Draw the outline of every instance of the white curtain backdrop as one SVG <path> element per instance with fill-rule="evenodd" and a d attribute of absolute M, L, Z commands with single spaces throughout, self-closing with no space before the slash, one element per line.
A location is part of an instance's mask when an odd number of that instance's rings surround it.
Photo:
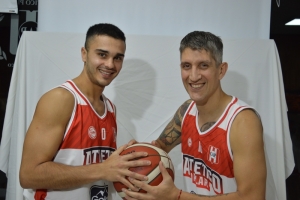
<path fill-rule="evenodd" d="M 156 36 L 139 36 L 128 35 L 126 55 L 122 71 L 112 84 L 107 87 L 104 92 L 117 106 L 118 140 L 118 147 L 133 138 L 141 142 L 149 142 L 158 137 L 177 109 L 185 100 L 189 98 L 181 82 L 179 62 L 179 43 L 182 37 Z M 41 95 L 50 89 L 76 76 L 81 72 L 83 64 L 80 57 L 80 49 L 84 43 L 85 34 L 67 33 L 24 32 L 21 39 L 18 49 L 8 98 L 3 131 L 3 136 L 0 148 L 0 169 L 8 174 L 7 200 L 21 200 L 23 190 L 20 186 L 18 177 L 24 137 L 34 112 L 36 104 Z M 229 70 L 222 81 L 223 88 L 226 92 L 243 100 L 257 109 L 261 116 L 264 129 L 264 137 L 268 168 L 267 192 L 266 200 L 286 200 L 285 180 L 291 173 L 294 167 L 294 162 L 290 135 L 287 118 L 287 109 L 283 86 L 281 68 L 277 50 L 273 40 L 257 39 L 224 39 L 224 59 L 229 65 Z M 182 181 L 181 158 L 180 145 L 170 152 L 175 168 L 175 183 L 179 188 L 186 189 Z M 116 195 L 114 199 L 121 199 Z"/>
<path fill-rule="evenodd" d="M 1 0 L 0 3 L 0 13 L 18 13 L 18 5 L 17 0 Z"/>

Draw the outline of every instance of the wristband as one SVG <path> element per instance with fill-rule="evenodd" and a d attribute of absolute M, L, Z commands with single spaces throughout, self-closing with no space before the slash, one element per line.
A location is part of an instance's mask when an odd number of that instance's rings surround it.
<path fill-rule="evenodd" d="M 179 200 L 182 192 L 182 189 L 181 189 L 178 196 L 177 200 Z"/>

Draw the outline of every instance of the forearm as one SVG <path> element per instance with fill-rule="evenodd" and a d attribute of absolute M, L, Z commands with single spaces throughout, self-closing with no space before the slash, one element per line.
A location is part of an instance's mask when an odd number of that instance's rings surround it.
<path fill-rule="evenodd" d="M 75 188 L 83 185 L 89 183 L 102 179 L 101 175 L 100 164 L 95 164 L 84 166 L 69 166 L 53 162 L 46 162 L 37 166 L 32 170 L 20 169 L 20 183 L 23 188 L 40 189 L 66 189 Z"/>

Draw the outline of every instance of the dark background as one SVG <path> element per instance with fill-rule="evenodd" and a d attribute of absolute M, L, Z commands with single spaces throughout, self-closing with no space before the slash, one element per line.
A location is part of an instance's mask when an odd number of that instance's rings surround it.
<path fill-rule="evenodd" d="M 18 0 L 18 14 L 4 13 L 0 13 L 0 77 L 0 140 L 1 140 L 6 106 L 11 76 L 12 75 L 13 65 L 15 58 L 16 50 L 18 43 L 23 31 L 36 31 L 38 19 L 37 20 L 38 12 L 38 0 L 24 1 L 26 0 Z M 0 170 L 0 200 L 4 200 L 6 191 L 7 181 L 6 175 Z"/>
<path fill-rule="evenodd" d="M 286 23 L 296 18 L 300 19 L 300 0 L 280 0 L 280 5 L 278 6 L 275 0 L 272 0 L 270 32 L 270 38 L 275 41 L 278 51 L 281 63 L 285 91 L 288 109 L 288 117 L 295 162 L 295 167 L 293 173 L 286 179 L 287 200 L 300 200 L 300 126 L 300 52 L 300 26 L 285 26 Z"/>
<path fill-rule="evenodd" d="M 285 26 L 286 23 L 295 18 L 300 18 L 300 0 L 272 0 L 271 11 L 270 38 L 275 41 L 278 51 L 281 63 L 284 86 L 288 109 L 288 117 L 293 147 L 294 156 L 296 165 L 292 174 L 286 179 L 287 200 L 300 200 L 300 76 L 300 26 Z M 17 31 L 18 37 L 14 42 L 18 42 L 23 30 L 32 31 L 36 31 L 37 23 L 37 4 L 38 0 L 36 0 L 36 5 L 32 6 L 26 5 L 26 1 L 19 1 L 18 5 L 19 13 L 17 14 L 12 14 L 0 13 L 0 70 L 0 141 L 1 139 L 4 119 L 6 104 L 11 76 L 16 52 L 13 51 L 11 47 L 10 40 Z M 5 199 L 5 192 L 7 181 L 5 174 L 0 171 L 0 200 Z M 11 18 L 15 19 L 15 23 L 18 23 L 18 30 L 11 30 Z M 36 15 L 35 21 L 33 19 L 32 14 Z M 31 17 L 27 16 L 30 11 Z"/>

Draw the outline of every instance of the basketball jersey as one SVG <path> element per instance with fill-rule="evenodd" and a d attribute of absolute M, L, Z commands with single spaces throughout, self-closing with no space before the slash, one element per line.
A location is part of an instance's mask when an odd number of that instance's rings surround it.
<path fill-rule="evenodd" d="M 63 140 L 59 149 L 53 160 L 55 162 L 75 166 L 88 165 L 105 161 L 116 149 L 117 124 L 116 123 L 115 108 L 111 101 L 103 95 L 102 96 L 105 107 L 105 113 L 101 116 L 96 112 L 86 97 L 81 92 L 71 80 L 70 80 L 58 87 L 64 88 L 71 92 L 74 96 L 75 100 L 74 108 L 69 122 L 65 131 Z M 29 199 L 40 200 L 65 200 L 76 199 L 85 200 L 112 199 L 112 193 L 115 191 L 111 182 L 100 180 L 96 182 L 82 186 L 83 187 L 67 190 L 24 190 L 24 196 Z"/>
<path fill-rule="evenodd" d="M 223 113 L 216 123 L 209 129 L 202 133 L 198 125 L 198 110 L 194 101 L 191 102 L 183 118 L 181 127 L 182 135 L 183 171 L 183 175 L 186 186 L 188 192 L 210 196 L 233 192 L 237 191 L 237 185 L 234 177 L 233 164 L 233 157 L 229 140 L 230 130 L 233 120 L 239 112 L 250 107 L 240 100 L 234 97 L 233 97 L 231 101 L 227 106 Z"/>

